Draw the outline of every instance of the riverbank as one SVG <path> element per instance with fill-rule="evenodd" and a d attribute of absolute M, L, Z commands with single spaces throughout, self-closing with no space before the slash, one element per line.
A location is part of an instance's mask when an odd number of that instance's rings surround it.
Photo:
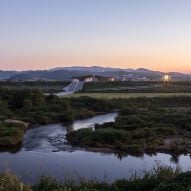
<path fill-rule="evenodd" d="M 151 154 L 162 153 L 169 154 L 175 157 L 177 157 L 180 155 L 187 154 L 191 154 L 191 148 L 190 150 L 191 145 L 190 144 L 188 148 L 182 147 L 182 148 L 180 147 L 176 148 L 176 151 L 173 151 L 171 146 L 168 145 L 164 146 L 160 146 L 152 148 L 148 147 L 144 148 L 134 147 L 134 145 L 130 145 L 130 146 L 125 148 L 121 148 L 113 146 L 103 146 L 97 147 L 99 146 L 92 147 L 94 146 L 87 146 L 83 145 L 79 147 L 89 152 L 106 153 L 114 153 L 120 156 L 124 156 L 128 155 L 135 156 L 142 156 L 145 154 Z M 78 145 L 74 144 L 72 145 L 75 147 Z M 184 140 L 183 138 L 182 140 Z"/>
<path fill-rule="evenodd" d="M 72 139 L 80 139 L 77 141 L 81 141 L 83 139 L 77 138 L 76 138 L 75 133 L 75 132 L 70 132 L 68 136 L 67 134 L 67 139 L 69 143 L 73 145 L 75 147 L 77 146 L 82 148 L 86 150 L 87 151 L 105 153 L 116 153 L 122 155 L 136 155 L 140 156 L 144 154 L 145 153 L 150 154 L 154 154 L 159 152 L 162 153 L 170 154 L 174 156 L 178 156 L 184 154 L 191 154 L 191 146 L 190 139 L 191 137 L 185 141 L 185 137 L 179 138 L 168 138 L 164 140 L 161 140 L 161 145 L 147 146 L 143 147 L 143 145 L 134 144 L 122 145 L 113 145 L 103 144 L 103 145 L 95 143 L 94 147 L 93 144 L 85 143 L 85 144 L 82 142 L 80 143 L 75 140 L 73 141 Z"/>
<path fill-rule="evenodd" d="M 32 124 L 70 123 L 78 119 L 83 119 L 94 116 L 97 114 L 106 113 L 118 110 L 120 115 L 116 118 L 116 123 L 109 123 L 102 125 L 95 125 L 95 131 L 89 131 L 88 129 L 71 132 L 67 135 L 68 142 L 75 145 L 92 148 L 111 148 L 117 150 L 126 152 L 145 151 L 151 151 L 155 152 L 159 150 L 171 152 L 175 154 L 184 151 L 189 152 L 190 148 L 191 128 L 191 106 L 191 97 L 182 96 L 166 97 L 143 97 L 123 99 L 122 98 L 112 99 L 97 99 L 88 97 L 70 98 L 60 98 L 54 95 L 45 96 L 40 90 L 31 91 L 27 90 L 20 91 L 3 89 L 0 93 L 1 101 L 0 106 L 1 121 L 11 119 L 23 121 Z M 10 133 L 14 135 L 14 131 L 10 131 Z"/>
<path fill-rule="evenodd" d="M 24 132 L 26 128 L 30 124 L 43 124 L 66 123 L 72 123 L 74 120 L 83 119 L 97 115 L 103 113 L 111 112 L 114 107 L 109 103 L 102 100 L 98 100 L 86 98 L 75 98 L 71 99 L 67 98 L 60 98 L 54 95 L 45 96 L 44 93 L 39 90 L 19 90 L 1 89 L 0 94 L 0 123 L 2 124 L 0 134 L 0 147 L 11 146 L 21 143 Z"/>
<path fill-rule="evenodd" d="M 191 186 L 191 173 L 187 172 L 183 173 L 178 169 L 173 169 L 169 167 L 157 167 L 152 170 L 141 174 L 134 174 L 131 179 L 126 179 L 114 181 L 113 183 L 108 183 L 105 181 L 101 181 L 95 180 L 87 181 L 79 177 L 80 181 L 78 182 L 71 180 L 67 180 L 63 183 L 51 178 L 46 177 L 42 177 L 36 184 L 31 186 L 24 184 L 20 181 L 18 177 L 9 172 L 5 172 L 0 174 L 0 182 L 2 191 L 12 191 L 10 190 L 18 191 L 22 190 L 23 191 L 51 191 L 55 190 L 64 191 L 77 191 L 81 190 L 92 191 L 92 190 L 97 191 L 138 191 L 147 191 L 151 190 L 158 191 L 165 191 L 169 190 L 178 191 L 184 191 L 188 190 Z"/>
<path fill-rule="evenodd" d="M 178 156 L 184 154 L 191 154 L 191 148 L 190 150 L 191 144 L 189 144 L 187 148 L 183 147 L 180 147 L 176 148 L 176 151 L 173 151 L 171 145 L 166 145 L 155 147 L 154 148 L 148 147 L 144 148 L 134 147 L 134 145 L 130 145 L 130 146 L 125 148 L 121 148 L 113 146 L 102 146 L 98 147 L 82 146 L 81 147 L 87 151 L 91 152 L 106 153 L 115 153 L 122 156 L 130 155 L 133 156 L 142 156 L 146 153 L 147 154 L 152 154 L 161 153 L 170 154 L 173 156 Z M 182 138 L 182 141 L 184 141 L 184 138 Z"/>
<path fill-rule="evenodd" d="M 173 97 L 169 98 L 141 98 L 129 99 L 129 105 L 119 111 L 119 114 L 115 122 L 110 123 L 106 123 L 102 125 L 96 125 L 94 131 L 91 129 L 82 129 L 77 131 L 69 132 L 67 135 L 67 139 L 69 143 L 75 146 L 79 146 L 90 150 L 112 152 L 142 153 L 147 152 L 154 153 L 159 151 L 176 155 L 186 153 L 191 153 L 191 111 L 190 102 L 191 98 L 187 97 Z"/>
<path fill-rule="evenodd" d="M 12 119 L 7 119 L 1 122 L 0 123 L 0 150 L 5 150 L 7 149 L 10 150 L 12 146 L 13 147 L 18 148 L 16 147 L 21 145 L 26 131 L 32 128 L 37 128 L 43 125 L 52 125 L 61 123 L 67 125 L 71 125 L 74 121 L 79 120 L 81 120 L 97 116 L 102 115 L 107 113 L 103 112 L 90 112 L 83 115 L 78 115 L 75 120 L 70 122 L 66 121 L 64 122 L 62 119 L 62 123 L 60 120 L 50 121 L 39 123 L 34 123 L 25 122 L 20 120 Z"/>

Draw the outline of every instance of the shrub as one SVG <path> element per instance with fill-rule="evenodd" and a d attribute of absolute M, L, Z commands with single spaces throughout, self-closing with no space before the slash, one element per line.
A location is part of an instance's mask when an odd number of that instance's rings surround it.
<path fill-rule="evenodd" d="M 16 176 L 9 172 L 4 172 L 6 173 L 0 173 L 0 191 L 22 191 L 20 190 L 27 191 L 32 191 L 29 186 L 26 185 L 21 183 Z"/>

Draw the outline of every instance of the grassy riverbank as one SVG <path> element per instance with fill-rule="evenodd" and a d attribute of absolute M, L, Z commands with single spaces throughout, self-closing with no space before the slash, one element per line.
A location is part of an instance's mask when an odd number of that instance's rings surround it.
<path fill-rule="evenodd" d="M 56 96 L 52 95 L 45 96 L 43 92 L 39 90 L 18 90 L 0 89 L 0 147 L 8 146 L 12 146 L 21 143 L 26 127 L 23 128 L 23 125 L 28 124 L 41 124 L 58 123 L 62 123 L 71 122 L 78 119 L 82 119 L 94 116 L 98 114 L 109 112 L 113 110 L 113 107 L 110 102 L 88 98 L 60 98 Z M 20 123 L 16 122 L 20 121 Z"/>
<path fill-rule="evenodd" d="M 81 119 L 93 116 L 99 113 L 109 112 L 112 111 L 112 107 L 111 103 L 103 100 L 97 100 L 89 98 L 60 98 L 56 96 L 52 95 L 45 96 L 40 90 L 16 90 L 0 89 L 0 120 L 3 121 L 10 119 L 23 121 L 31 124 L 36 123 L 44 124 L 48 123 L 71 122 L 77 119 Z"/>
<path fill-rule="evenodd" d="M 84 147 L 107 148 L 114 150 L 128 152 L 134 152 L 138 151 L 142 152 L 147 151 L 165 151 L 174 153 L 185 152 L 191 152 L 191 144 L 190 140 L 191 136 L 191 97 L 182 96 L 160 97 L 141 97 L 133 98 L 99 99 L 88 97 L 82 97 L 60 98 L 53 95 L 45 96 L 40 90 L 13 90 L 1 89 L 0 94 L 0 120 L 2 128 L 0 132 L 0 146 L 7 145 L 7 144 L 14 145 L 21 142 L 25 129 L 17 124 L 7 124 L 7 120 L 18 120 L 26 122 L 30 124 L 39 123 L 37 124 L 60 123 L 71 122 L 78 119 L 86 118 L 100 114 L 115 111 L 119 111 L 119 115 L 115 123 L 110 123 L 102 125 L 96 125 L 96 130 L 93 132 L 89 129 L 72 132 L 67 135 L 68 141 L 74 145 L 79 145 Z"/>
<path fill-rule="evenodd" d="M 113 100 L 113 104 L 118 103 L 118 108 L 120 108 L 119 114 L 115 122 L 95 126 L 95 132 L 90 129 L 82 129 L 77 131 L 71 132 L 67 135 L 67 139 L 71 144 L 80 146 L 92 150 L 112 150 L 126 152 L 153 152 L 162 151 L 174 154 L 185 153 L 191 153 L 191 141 L 190 143 L 191 135 L 191 97 L 170 97 L 168 98 L 141 98 L 121 99 Z"/>
<path fill-rule="evenodd" d="M 141 177 L 138 174 L 134 174 L 131 179 L 127 180 L 128 179 L 118 180 L 110 184 L 105 182 L 95 181 L 86 181 L 82 179 L 77 184 L 75 181 L 69 180 L 62 183 L 55 180 L 55 179 L 43 177 L 40 179 L 38 183 L 32 186 L 26 185 L 21 183 L 17 177 L 10 173 L 0 173 L 0 190 L 3 191 L 62 191 L 172 191 L 170 190 L 177 191 L 189 191 L 191 187 L 191 173 L 189 172 L 183 173 L 179 170 L 174 170 L 169 167 L 158 167 L 148 172 L 144 172 Z"/>

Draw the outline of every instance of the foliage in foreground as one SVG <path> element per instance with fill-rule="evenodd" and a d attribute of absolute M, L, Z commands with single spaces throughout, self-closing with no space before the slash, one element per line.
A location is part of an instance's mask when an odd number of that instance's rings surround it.
<path fill-rule="evenodd" d="M 172 191 L 170 190 L 177 191 L 189 191 L 191 188 L 191 172 L 187 172 L 183 173 L 178 169 L 174 170 L 169 167 L 158 167 L 148 172 L 145 172 L 141 175 L 134 174 L 131 179 L 125 180 L 127 179 L 118 180 L 111 184 L 105 182 L 93 181 L 81 181 L 77 183 L 75 181 L 71 181 L 59 182 L 52 178 L 42 177 L 36 185 L 30 187 L 19 182 L 18 178 L 12 174 L 8 172 L 2 173 L 0 175 L 0 191 L 59 191 Z"/>
<path fill-rule="evenodd" d="M 20 182 L 18 178 L 16 176 L 9 172 L 3 172 L 5 173 L 0 173 L 0 191 L 32 191 L 32 189 L 28 186 Z"/>
<path fill-rule="evenodd" d="M 172 191 L 170 190 L 177 191 L 189 191 L 191 188 L 191 172 L 181 173 L 179 169 L 173 170 L 172 168 L 168 167 L 158 167 L 149 172 L 146 172 L 141 176 L 134 174 L 131 179 L 127 180 L 128 179 L 118 180 L 114 182 L 115 183 L 109 184 L 104 182 L 94 181 L 88 181 L 90 182 L 81 181 L 78 185 L 74 182 L 67 182 L 64 184 L 60 183 L 53 179 L 47 178 L 41 178 L 40 182 L 36 185 L 33 187 L 33 191 Z"/>

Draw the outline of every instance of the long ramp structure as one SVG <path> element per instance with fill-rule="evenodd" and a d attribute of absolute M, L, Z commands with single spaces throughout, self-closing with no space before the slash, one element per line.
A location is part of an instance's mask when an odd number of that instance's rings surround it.
<path fill-rule="evenodd" d="M 76 79 L 72 81 L 69 85 L 64 88 L 63 87 L 63 92 L 58 93 L 57 95 L 60 96 L 66 96 L 72 94 L 81 90 L 82 90 L 85 83 L 85 81 L 80 81 Z"/>

